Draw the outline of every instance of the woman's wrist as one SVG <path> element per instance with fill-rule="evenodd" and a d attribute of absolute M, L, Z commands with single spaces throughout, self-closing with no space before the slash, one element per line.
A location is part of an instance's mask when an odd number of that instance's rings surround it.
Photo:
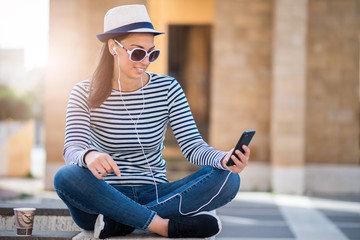
<path fill-rule="evenodd" d="M 84 154 L 83 161 L 84 165 L 87 166 L 87 164 L 86 157 L 88 157 L 90 153 L 96 151 L 97 153 L 97 150 L 95 149 L 90 149 Z"/>

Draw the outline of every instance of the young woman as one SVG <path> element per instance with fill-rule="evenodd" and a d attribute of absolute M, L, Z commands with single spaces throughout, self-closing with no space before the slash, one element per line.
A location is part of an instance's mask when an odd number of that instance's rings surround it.
<path fill-rule="evenodd" d="M 221 226 L 219 219 L 209 212 L 226 204 L 232 200 L 239 190 L 240 180 L 238 175 L 247 165 L 250 154 L 250 149 L 244 146 L 245 154 L 238 151 L 232 157 L 230 152 L 222 152 L 211 147 L 203 141 L 198 131 L 182 88 L 175 79 L 167 76 L 146 72 L 149 64 L 157 59 L 161 52 L 154 47 L 154 36 L 162 33 L 154 31 L 145 7 L 141 5 L 128 5 L 111 9 L 105 16 L 105 32 L 97 37 L 104 43 L 100 60 L 91 80 L 86 80 L 76 84 L 71 93 L 68 105 L 64 150 L 64 158 L 67 165 L 60 169 L 54 178 L 54 185 L 57 193 L 69 208 L 72 217 L 78 226 L 86 230 L 94 230 L 95 238 L 104 238 L 129 234 L 135 229 L 145 229 L 166 237 L 210 237 L 220 232 Z M 166 161 L 162 158 L 163 142 L 166 129 L 169 123 L 185 157 L 192 163 L 204 168 L 180 180 L 173 182 L 168 181 L 165 174 Z M 236 165 L 229 167 L 225 166 L 231 156 Z"/>

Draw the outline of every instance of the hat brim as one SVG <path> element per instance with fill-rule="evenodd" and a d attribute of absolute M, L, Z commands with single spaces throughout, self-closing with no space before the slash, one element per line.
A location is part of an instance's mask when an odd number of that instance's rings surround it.
<path fill-rule="evenodd" d="M 104 42 L 109 39 L 113 38 L 119 35 L 127 33 L 150 33 L 154 34 L 154 36 L 162 34 L 164 34 L 163 32 L 151 31 L 130 31 L 126 32 L 122 32 L 110 33 L 105 33 L 96 35 L 99 41 Z"/>
<path fill-rule="evenodd" d="M 124 26 L 107 31 L 102 34 L 98 34 L 97 37 L 101 42 L 107 41 L 106 40 L 117 36 L 121 34 L 128 33 L 151 33 L 155 35 L 163 34 L 165 33 L 154 30 L 152 24 L 147 22 L 138 22 L 140 23 L 135 23 Z"/>

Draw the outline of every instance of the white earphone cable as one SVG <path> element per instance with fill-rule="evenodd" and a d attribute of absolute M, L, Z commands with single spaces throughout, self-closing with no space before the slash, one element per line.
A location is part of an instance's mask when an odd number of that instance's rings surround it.
<path fill-rule="evenodd" d="M 143 85 L 143 80 L 141 75 L 141 82 L 142 102 L 142 109 L 138 117 L 136 123 L 133 119 L 131 115 L 126 106 L 125 102 L 123 98 L 120 81 L 120 72 L 119 57 L 117 53 L 118 62 L 117 60 L 118 72 L 118 80 L 117 78 L 119 89 L 120 95 L 125 109 L 134 125 L 134 129 L 137 137 L 138 142 L 142 150 L 142 153 L 145 158 L 150 172 L 154 183 L 157 201 L 158 203 L 158 191 L 157 184 L 155 180 L 154 174 L 153 174 L 151 166 L 147 158 L 145 151 L 141 142 L 137 128 L 137 125 L 140 118 L 145 108 L 145 101 Z"/>
<path fill-rule="evenodd" d="M 117 53 L 116 55 L 118 59 L 117 63 L 118 69 L 118 78 L 117 80 L 119 88 L 120 96 L 125 109 L 134 125 L 134 129 L 137 137 L 137 140 L 142 150 L 142 153 L 145 158 L 154 183 L 157 204 L 161 204 L 177 196 L 179 196 L 179 213 L 184 216 L 194 214 L 200 211 L 200 210 L 208 205 L 218 196 L 228 180 L 229 177 L 231 173 L 231 171 L 230 170 L 224 182 L 221 186 L 218 192 L 205 204 L 201 206 L 196 210 L 190 212 L 184 213 L 183 213 L 181 209 L 182 207 L 182 194 L 178 193 L 160 202 L 159 201 L 157 184 L 150 164 L 148 160 L 143 146 L 141 142 L 137 128 L 140 117 L 145 109 L 145 102 L 144 91 L 143 86 L 144 88 L 142 76 L 141 77 L 141 81 L 142 103 L 142 108 L 139 115 L 136 120 L 136 122 L 135 122 L 126 106 L 122 93 L 120 81 L 120 73 L 119 56 Z"/>

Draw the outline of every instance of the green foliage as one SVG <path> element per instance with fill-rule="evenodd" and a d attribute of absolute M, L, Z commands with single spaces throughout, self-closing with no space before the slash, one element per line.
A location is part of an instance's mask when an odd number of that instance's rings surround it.
<path fill-rule="evenodd" d="M 30 172 L 24 177 L 30 179 L 34 179 L 34 177 L 32 173 Z"/>
<path fill-rule="evenodd" d="M 20 95 L 16 94 L 15 92 L 7 87 L 3 86 L 0 86 L 0 120 L 12 119 L 15 120 L 26 120 L 32 117 L 32 106 L 34 102 L 34 101 L 30 94 L 26 94 Z"/>
<path fill-rule="evenodd" d="M 25 193 L 24 192 L 22 193 L 18 196 L 18 199 L 23 199 L 35 197 L 34 196 L 33 194 Z"/>

